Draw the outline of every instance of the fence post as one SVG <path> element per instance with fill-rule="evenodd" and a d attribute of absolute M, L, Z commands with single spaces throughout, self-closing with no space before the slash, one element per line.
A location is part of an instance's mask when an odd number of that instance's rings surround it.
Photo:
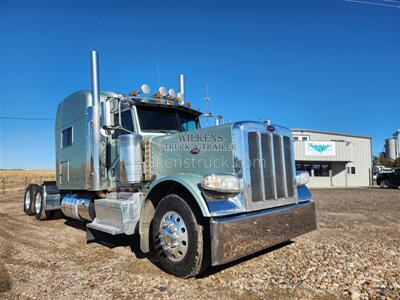
<path fill-rule="evenodd" d="M 2 180 L 2 186 L 3 194 L 5 194 L 5 178 L 3 175 Z"/>

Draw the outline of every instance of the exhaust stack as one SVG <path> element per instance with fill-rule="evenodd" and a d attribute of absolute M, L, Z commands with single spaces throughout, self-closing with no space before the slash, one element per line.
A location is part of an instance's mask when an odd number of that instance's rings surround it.
<path fill-rule="evenodd" d="M 100 105 L 100 94 L 99 81 L 99 77 L 98 58 L 97 51 L 91 51 L 91 65 L 92 85 L 92 106 L 95 107 L 99 107 Z"/>
<path fill-rule="evenodd" d="M 185 81 L 184 76 L 185 75 L 181 74 L 179 76 L 179 91 L 181 94 L 183 104 L 184 103 L 185 97 Z"/>
<path fill-rule="evenodd" d="M 87 175 L 87 189 L 91 191 L 97 191 L 101 190 L 101 186 L 100 169 L 101 165 L 100 160 L 100 151 L 99 147 L 101 138 L 100 137 L 100 118 L 101 114 L 100 109 L 100 98 L 99 77 L 98 58 L 97 51 L 91 51 L 91 64 L 92 86 L 92 107 L 89 108 L 88 115 L 89 123 L 88 129 L 89 137 L 88 141 L 89 145 L 88 150 Z"/>

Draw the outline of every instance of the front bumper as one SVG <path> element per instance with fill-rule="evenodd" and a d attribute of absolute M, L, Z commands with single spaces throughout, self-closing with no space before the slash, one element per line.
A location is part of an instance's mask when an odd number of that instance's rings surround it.
<path fill-rule="evenodd" d="M 210 222 L 211 238 L 211 257 L 213 266 L 224 264 L 242 257 L 283 242 L 310 231 L 316 229 L 316 219 L 314 202 L 309 202 L 281 208 L 261 211 L 242 215 L 220 218 L 211 218 Z"/>

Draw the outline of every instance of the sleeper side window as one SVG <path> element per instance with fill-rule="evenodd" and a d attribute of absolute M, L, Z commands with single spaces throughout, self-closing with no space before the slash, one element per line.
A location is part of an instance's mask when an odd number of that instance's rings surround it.
<path fill-rule="evenodd" d="M 64 148 L 68 146 L 72 145 L 73 141 L 73 132 L 72 127 L 68 127 L 70 128 L 67 128 L 62 131 L 61 142 L 62 148 Z"/>

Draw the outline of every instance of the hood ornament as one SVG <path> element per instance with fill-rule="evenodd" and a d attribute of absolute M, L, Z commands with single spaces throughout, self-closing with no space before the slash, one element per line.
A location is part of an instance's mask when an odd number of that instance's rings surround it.
<path fill-rule="evenodd" d="M 200 153 L 201 150 L 197 147 L 196 146 L 194 147 L 190 150 L 191 155 L 192 154 L 196 154 Z"/>

